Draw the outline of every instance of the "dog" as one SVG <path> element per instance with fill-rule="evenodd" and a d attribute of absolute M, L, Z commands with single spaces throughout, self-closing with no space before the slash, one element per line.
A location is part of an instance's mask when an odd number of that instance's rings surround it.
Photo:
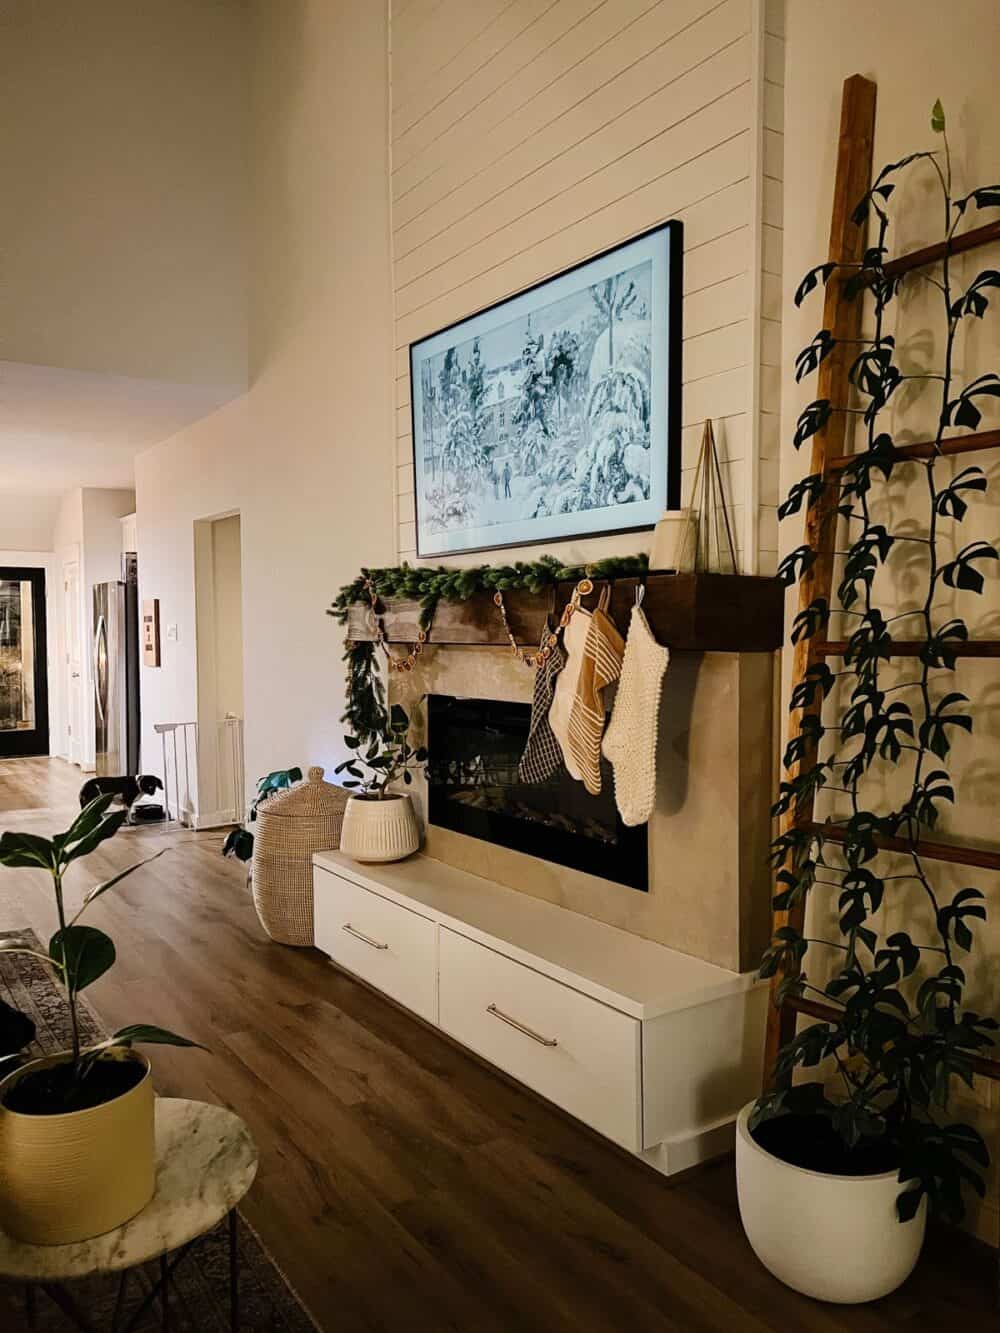
<path fill-rule="evenodd" d="M 163 790 L 163 783 L 157 776 L 148 774 L 138 776 L 110 777 L 95 777 L 88 780 L 81 787 L 79 796 L 81 809 L 101 795 L 113 794 L 119 797 L 125 806 L 130 808 L 140 794 L 153 796 L 159 790 Z"/>

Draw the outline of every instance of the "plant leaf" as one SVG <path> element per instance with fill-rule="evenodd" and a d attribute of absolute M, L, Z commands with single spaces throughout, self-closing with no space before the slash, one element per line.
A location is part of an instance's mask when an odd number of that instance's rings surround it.
<path fill-rule="evenodd" d="M 123 1044 L 130 1045 L 135 1043 L 152 1044 L 162 1044 L 206 1050 L 209 1049 L 199 1043 L 160 1027 L 148 1024 L 134 1024 L 119 1029 L 109 1039 L 109 1044 Z"/>
<path fill-rule="evenodd" d="M 826 357 L 830 355 L 836 345 L 836 341 L 829 330 L 821 329 L 815 336 L 810 344 L 799 353 L 795 359 L 796 371 L 796 382 L 800 382 L 804 378 L 815 371 Z"/>
<path fill-rule="evenodd" d="M 829 419 L 832 409 L 830 400 L 820 399 L 807 405 L 800 414 L 793 440 L 794 447 L 798 450 L 804 442 L 823 428 Z"/>
<path fill-rule="evenodd" d="M 953 206 L 960 215 L 964 214 L 969 202 L 975 202 L 977 209 L 1000 206 L 1000 183 L 988 186 L 980 187 L 974 190 L 968 195 L 953 202 Z"/>
<path fill-rule="evenodd" d="M 795 483 L 790 487 L 787 497 L 778 508 L 778 518 L 783 519 L 800 511 L 804 501 L 810 507 L 822 495 L 826 488 L 822 475 L 818 473 L 808 476 Z"/>
<path fill-rule="evenodd" d="M 124 823 L 128 816 L 128 809 L 121 809 L 104 815 L 98 824 L 72 845 L 63 845 L 62 860 L 65 866 L 77 859 L 87 856 L 102 842 L 112 837 Z"/>
<path fill-rule="evenodd" d="M 977 562 L 987 560 L 1000 560 L 1000 555 L 994 547 L 983 541 L 976 541 L 968 545 L 959 552 L 955 559 L 942 567 L 939 576 L 948 587 L 982 593 L 984 585 L 984 577 L 975 566 Z"/>
<path fill-rule="evenodd" d="M 115 800 L 115 793 L 106 793 L 95 798 L 84 807 L 68 829 L 64 832 L 55 836 L 53 841 L 60 856 L 66 847 L 89 834 L 96 828 Z"/>
<path fill-rule="evenodd" d="M 83 990 L 101 976 L 113 965 L 116 955 L 113 942 L 105 933 L 92 927 L 71 925 L 53 935 L 49 944 L 49 954 L 53 961 L 63 969 L 70 989 L 75 993 Z"/>
<path fill-rule="evenodd" d="M 827 262 L 808 271 L 801 280 L 794 296 L 794 304 L 799 308 L 806 296 L 816 289 L 820 282 L 825 286 L 838 265 L 833 262 Z"/>
<path fill-rule="evenodd" d="M 814 564 L 818 554 L 808 546 L 804 545 L 794 550 L 782 560 L 775 575 L 787 588 L 803 577 L 808 570 Z"/>
<path fill-rule="evenodd" d="M 1000 273 L 996 270 L 984 270 L 973 281 L 965 292 L 951 304 L 950 313 L 953 319 L 970 316 L 982 319 L 988 307 L 988 299 L 984 294 L 987 289 L 1000 287 Z"/>
<path fill-rule="evenodd" d="M 11 868 L 28 867 L 42 868 L 51 871 L 55 863 L 55 850 L 51 841 L 33 834 L 6 832 L 0 838 L 0 864 Z"/>

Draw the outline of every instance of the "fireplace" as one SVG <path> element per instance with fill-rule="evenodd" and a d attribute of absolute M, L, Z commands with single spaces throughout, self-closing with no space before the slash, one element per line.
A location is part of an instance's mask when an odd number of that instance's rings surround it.
<path fill-rule="evenodd" d="M 593 797 L 562 768 L 544 784 L 526 784 L 518 781 L 518 764 L 527 739 L 531 709 L 529 704 L 431 694 L 428 700 L 428 822 L 643 891 L 648 891 L 647 827 L 627 828 L 617 814 L 610 766 L 602 759 L 602 795 Z"/>

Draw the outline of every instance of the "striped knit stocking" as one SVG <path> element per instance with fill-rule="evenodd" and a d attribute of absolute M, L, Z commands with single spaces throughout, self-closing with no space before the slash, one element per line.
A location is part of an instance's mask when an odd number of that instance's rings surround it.
<path fill-rule="evenodd" d="M 597 796 L 601 790 L 600 756 L 606 716 L 603 694 L 606 686 L 618 679 L 621 668 L 624 645 L 622 638 L 606 610 L 610 590 L 605 588 L 599 606 L 592 614 L 570 718 L 569 741 L 572 757 L 588 792 Z"/>

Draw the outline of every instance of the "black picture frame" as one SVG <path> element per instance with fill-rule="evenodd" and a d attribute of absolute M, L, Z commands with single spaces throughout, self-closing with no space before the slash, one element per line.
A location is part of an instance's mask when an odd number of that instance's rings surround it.
<path fill-rule="evenodd" d="M 681 484 L 683 224 L 672 218 L 478 310 L 409 344 L 411 450 L 414 478 L 413 512 L 417 558 L 434 558 L 652 530 L 664 509 L 679 508 Z M 420 355 L 426 362 L 449 335 L 457 335 L 453 348 L 466 344 L 489 331 L 482 322 L 507 310 L 523 319 L 524 303 L 546 290 L 555 295 L 556 286 L 589 271 L 596 275 L 605 270 L 609 261 L 662 239 L 661 261 L 665 270 L 662 313 L 654 309 L 650 316 L 650 369 L 648 391 L 651 405 L 659 393 L 664 394 L 661 412 L 649 411 L 649 448 L 660 453 L 662 466 L 654 470 L 650 459 L 650 497 L 642 503 L 642 522 L 614 521 L 613 514 L 628 519 L 629 502 L 607 507 L 608 524 L 593 523 L 563 531 L 552 530 L 557 524 L 544 518 L 521 520 L 513 540 L 474 540 L 452 544 L 433 540 L 422 517 L 421 502 L 425 487 L 423 426 L 425 377 Z M 596 516 L 604 510 L 599 506 L 575 512 Z M 564 528 L 569 526 L 567 514 L 554 516 Z M 532 522 L 538 524 L 538 531 L 525 531 Z M 614 360 L 609 332 L 609 360 Z"/>

